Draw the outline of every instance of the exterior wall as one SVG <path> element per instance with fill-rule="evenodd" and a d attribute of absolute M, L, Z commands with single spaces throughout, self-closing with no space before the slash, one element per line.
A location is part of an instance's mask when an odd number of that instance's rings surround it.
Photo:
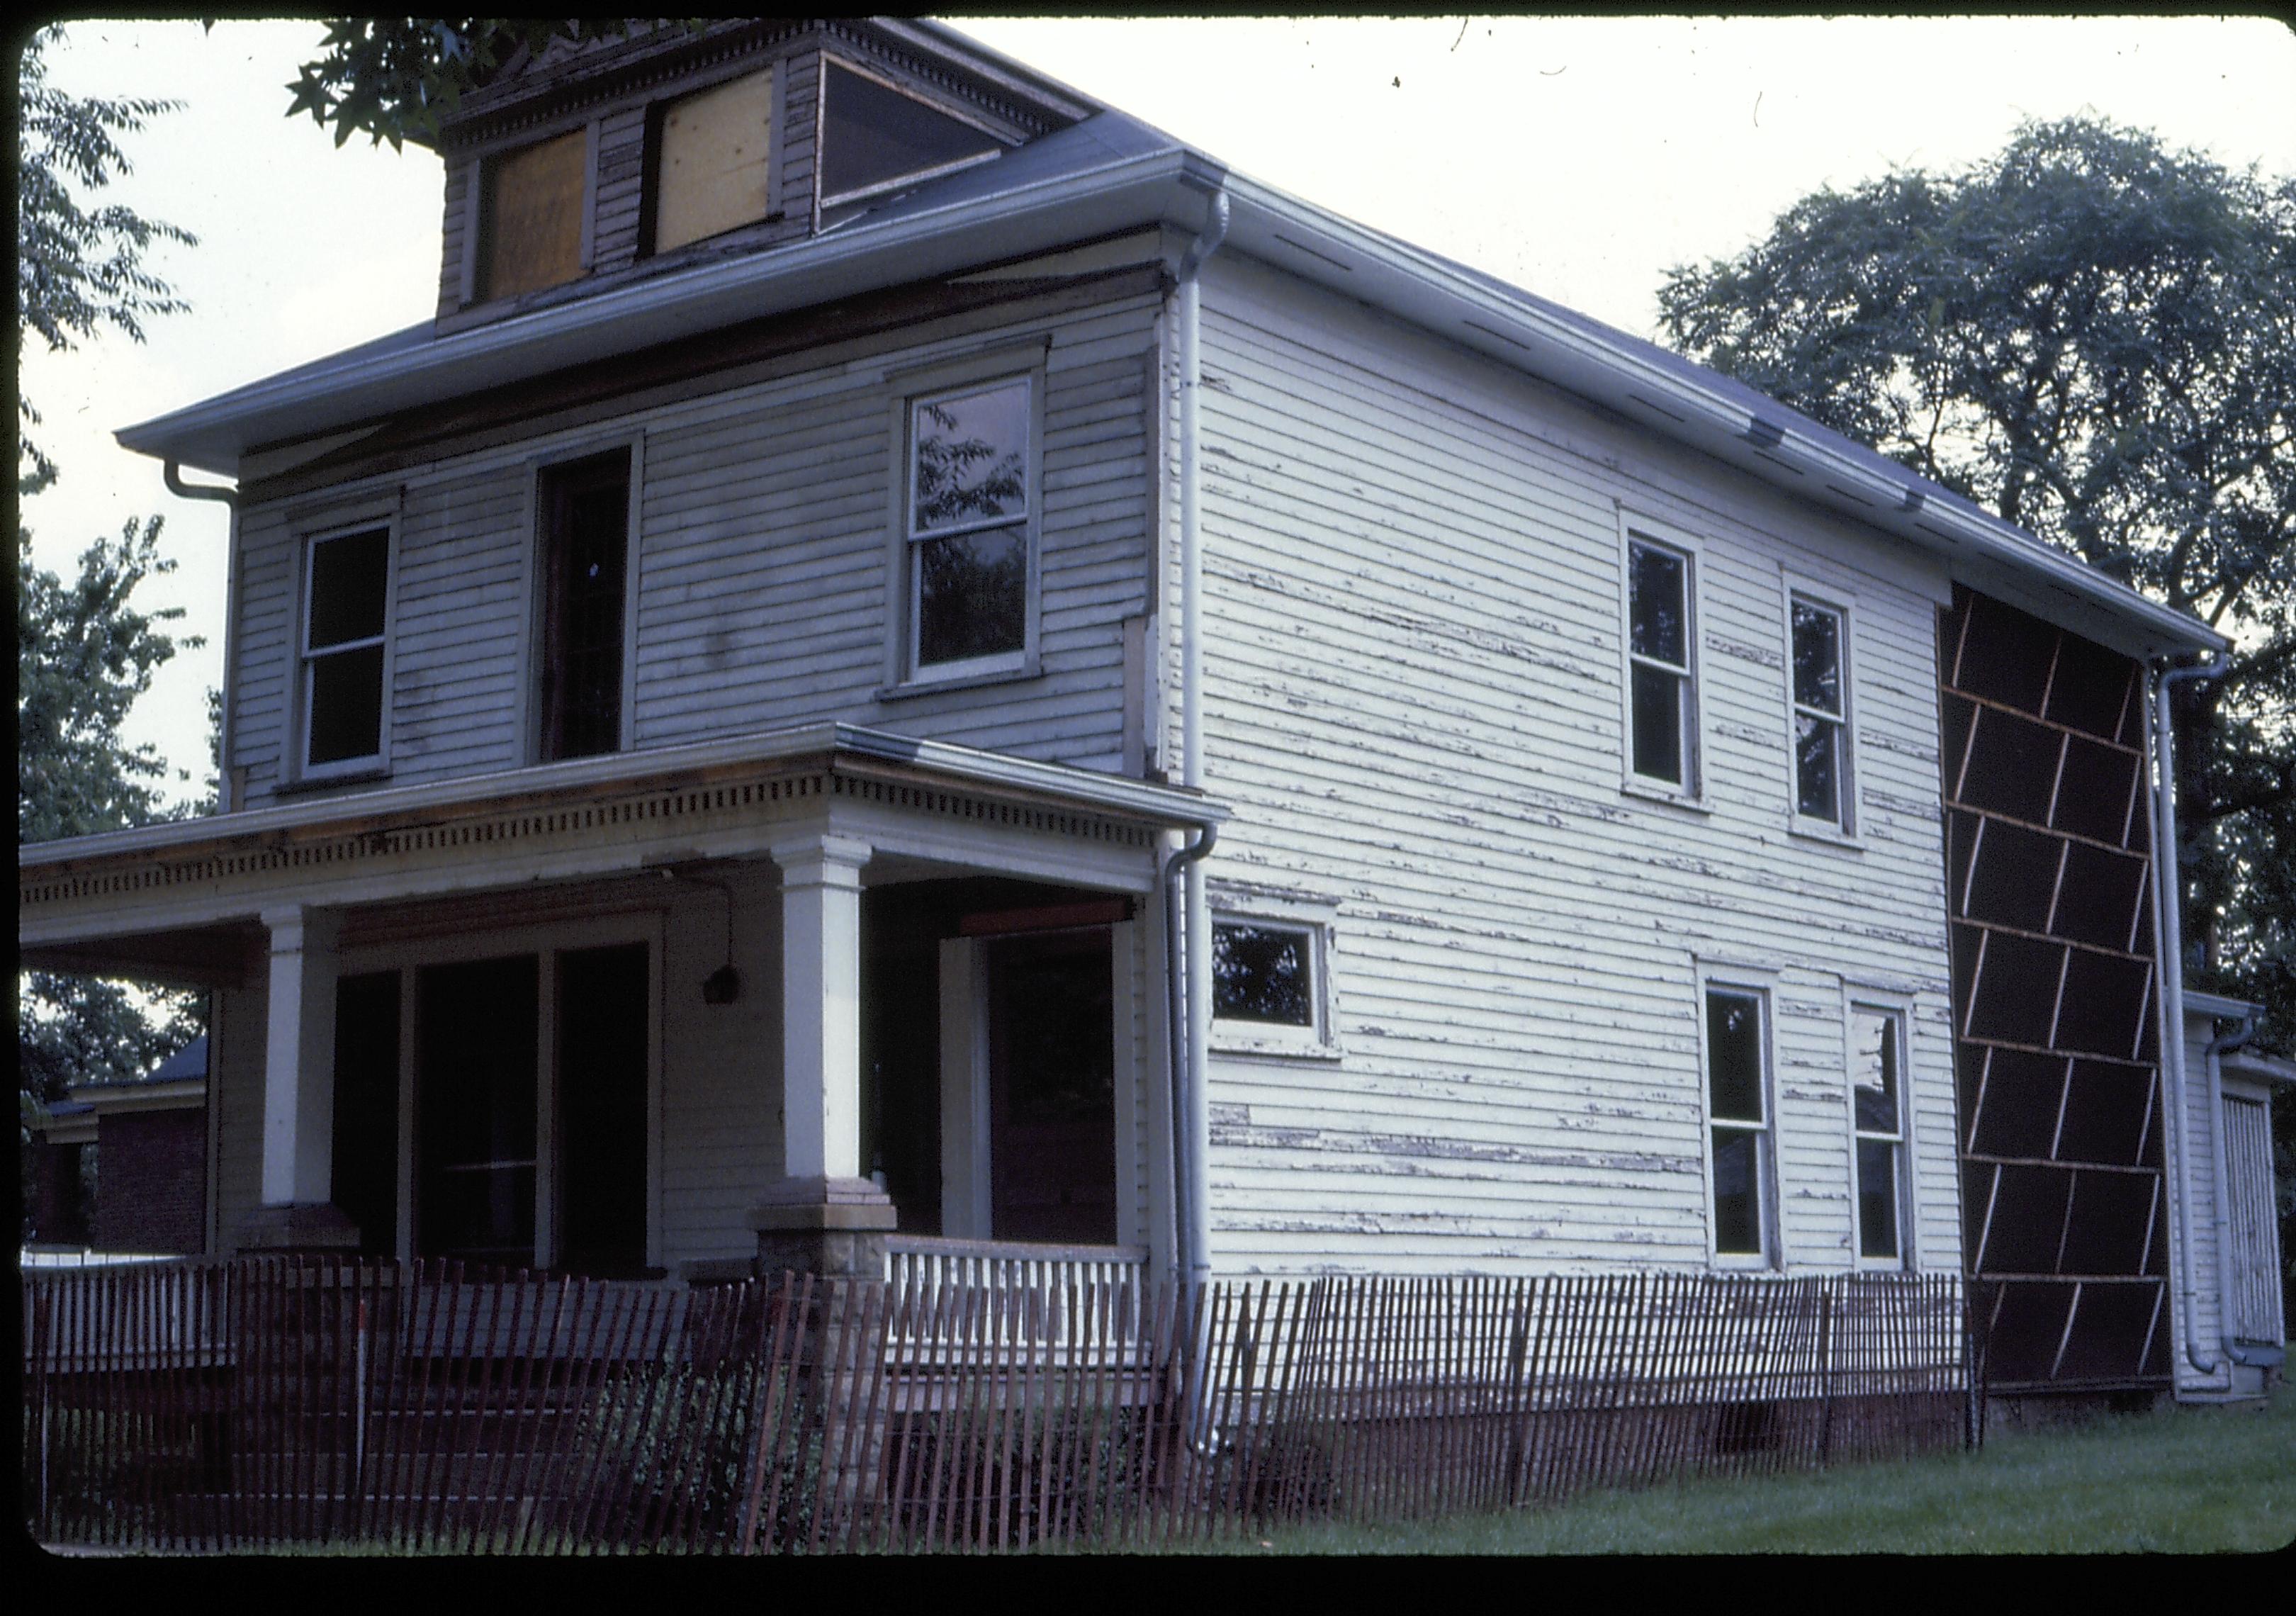
<path fill-rule="evenodd" d="M 1226 1269 L 1516 1270 L 1631 1266 L 1702 1269 L 1710 1262 L 1698 967 L 1709 960 L 1770 988 L 1784 1267 L 1802 1272 L 1849 1267 L 1854 1249 L 1845 1021 L 1853 989 L 1907 1008 L 1915 1260 L 1930 1271 L 1959 1265 L 1938 779 L 1933 613 L 1948 586 L 1931 564 L 1499 367 L 1226 254 L 1205 271 L 1202 396 L 1207 788 L 1237 808 L 1206 869 L 1215 894 L 1332 905 L 1334 1059 L 1223 1055 L 1215 1029 L 1210 1177 L 1215 1265 Z M 1705 794 L 1694 809 L 1624 791 L 1622 509 L 1697 540 Z M 1855 844 L 1791 833 L 1786 577 L 1849 602 L 1858 813 Z"/>
<path fill-rule="evenodd" d="M 1983 595 L 1962 589 L 1939 627 L 1951 912 L 1967 1242 L 1972 1276 L 1987 1282 L 1992 1379 L 1999 1387 L 2157 1386 L 2168 1374 L 2168 1223 L 2156 1033 L 2144 678 L 2139 665 Z"/>
<path fill-rule="evenodd" d="M 257 504 L 242 511 L 240 625 L 231 764 L 246 769 L 248 807 L 276 798 L 294 745 L 300 536 L 398 504 L 388 743 L 391 784 L 515 767 L 529 760 L 527 638 L 533 610 L 533 484 L 540 463 L 638 441 L 633 731 L 638 749 L 831 718 L 1111 771 L 1124 762 L 1124 620 L 1147 611 L 1146 544 L 1151 504 L 1145 417 L 1159 295 L 1136 293 L 1088 308 L 971 320 L 846 344 L 788 365 L 775 378 L 658 404 L 611 422 L 534 433 L 507 446 L 441 455 L 419 468 Z M 984 352 L 1044 355 L 1046 394 L 1040 524 L 1042 675 L 1029 681 L 880 700 L 887 680 L 898 403 L 907 372 Z"/>
<path fill-rule="evenodd" d="M 102 1117 L 98 1124 L 98 1177 L 90 1244 L 95 1249 L 119 1251 L 196 1253 L 205 1249 L 207 1111 L 201 1106 L 163 1111 L 122 1112 Z"/>
<path fill-rule="evenodd" d="M 2276 1213 L 2271 1199 L 2270 1087 L 2221 1070 L 2213 1070 L 2206 1050 L 2219 1026 L 2207 1014 L 2194 1013 L 2188 1000 L 2184 1057 L 2187 1074 L 2180 1136 L 2186 1155 L 2181 1174 L 2185 1195 L 2168 1194 L 2169 1327 L 2172 1340 L 2170 1369 L 2178 1398 L 2260 1397 L 2281 1370 L 2230 1363 L 2224 1344 L 2229 1333 L 2250 1344 L 2278 1345 L 2285 1339 Z M 2245 1295 L 2245 1307 L 2227 1309 L 2219 1249 L 2219 1217 L 2230 1236 L 2234 1296 Z M 2221 1129 L 2230 1194 L 2218 1176 L 2218 1139 L 2211 1124 Z M 2205 1374 L 2193 1365 L 2193 1355 L 2216 1366 Z M 2212 1099 L 2222 1095 L 2222 1116 L 2212 1117 Z M 2189 1266 L 2183 1218 L 2190 1215 Z"/>

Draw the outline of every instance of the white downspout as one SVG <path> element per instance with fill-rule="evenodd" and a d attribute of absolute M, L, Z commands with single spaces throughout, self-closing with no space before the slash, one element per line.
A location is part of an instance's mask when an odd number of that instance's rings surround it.
<path fill-rule="evenodd" d="M 2219 676 L 2228 659 L 2219 651 L 2210 661 L 2185 668 L 2162 670 L 2155 679 L 2153 724 L 2156 808 L 2153 824 L 2154 886 L 2162 1016 L 2159 1042 L 2163 1070 L 2170 1078 L 2169 1137 L 2175 1144 L 2174 1187 L 2185 1283 L 2182 1300 L 2186 1361 L 2201 1374 L 2213 1374 L 2222 1366 L 2230 1385 L 2230 1367 L 2217 1359 L 2200 1357 L 2190 1175 L 2191 1145 L 2187 1106 L 2188 1086 L 2185 1048 L 2180 871 L 2177 852 L 2171 693 L 2176 685 Z"/>
<path fill-rule="evenodd" d="M 232 720 L 237 649 L 236 620 L 239 600 L 239 508 L 237 490 L 233 487 L 193 485 L 182 481 L 180 463 L 171 458 L 163 463 L 163 478 L 168 489 L 181 498 L 218 501 L 226 504 L 230 513 L 227 537 L 226 578 L 220 722 L 217 749 L 217 813 L 229 813 L 241 807 L 233 777 Z"/>
<path fill-rule="evenodd" d="M 1182 786 L 1201 791 L 1204 786 L 1202 695 L 1202 572 L 1200 522 L 1199 402 L 1201 378 L 1200 270 L 1224 241 L 1229 221 L 1230 201 L 1223 188 L 1211 196 L 1206 226 L 1182 258 L 1177 275 L 1181 588 Z M 1206 1091 L 1211 972 L 1209 912 L 1201 857 L 1187 862 L 1185 878 L 1185 933 L 1187 1031 L 1183 1095 L 1185 1133 L 1179 1224 L 1191 1295 L 1209 1275 L 1209 1110 Z"/>

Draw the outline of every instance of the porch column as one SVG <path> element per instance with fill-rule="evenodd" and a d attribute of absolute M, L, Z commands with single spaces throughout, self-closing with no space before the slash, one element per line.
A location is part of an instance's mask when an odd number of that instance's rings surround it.
<path fill-rule="evenodd" d="M 294 905 L 261 913 L 270 936 L 261 1177 L 262 1206 L 246 1218 L 237 1242 L 242 1250 L 356 1248 L 357 1227 L 331 1203 L 335 943 L 340 916 L 333 911 Z"/>
<path fill-rule="evenodd" d="M 860 1175 L 860 871 L 873 851 L 865 841 L 816 832 L 774 844 L 769 850 L 782 872 L 783 1177 L 767 1189 L 753 1217 L 763 1266 L 832 1273 L 878 1274 L 882 1268 L 882 1235 L 894 1226 L 894 1209 L 883 1192 Z"/>

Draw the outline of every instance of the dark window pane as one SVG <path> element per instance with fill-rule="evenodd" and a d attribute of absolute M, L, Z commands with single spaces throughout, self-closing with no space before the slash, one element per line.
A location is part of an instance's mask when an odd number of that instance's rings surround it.
<path fill-rule="evenodd" d="M 1214 926 L 1213 987 L 1215 1016 L 1305 1027 L 1314 1025 L 1309 936 L 1302 931 L 1246 924 L 1220 924 Z"/>
<path fill-rule="evenodd" d="M 1760 1255 L 1763 1250 L 1760 1230 L 1759 1142 L 1758 1135 L 1736 1129 L 1712 1128 L 1716 1250 L 1724 1254 Z"/>
<path fill-rule="evenodd" d="M 1025 644 L 1027 546 L 1023 529 L 1001 529 L 923 541 L 913 546 L 918 570 L 918 661 L 921 666 L 1021 650 Z"/>
<path fill-rule="evenodd" d="M 1686 668 L 1685 561 L 1672 553 L 1636 544 L 1630 546 L 1630 594 L 1631 649 L 1635 653 Z"/>
<path fill-rule="evenodd" d="M 1851 1022 L 1851 1077 L 1856 1127 L 1861 1132 L 1898 1134 L 1898 1036 L 1896 1018 L 1861 1009 L 1853 1013 Z"/>
<path fill-rule="evenodd" d="M 533 1260 L 536 1154 L 537 960 L 526 956 L 424 968 L 418 975 L 415 1235 L 417 1254 L 523 1264 Z"/>
<path fill-rule="evenodd" d="M 377 645 L 316 657 L 310 664 L 308 764 L 318 765 L 374 756 L 379 753 L 382 697 L 383 647 Z"/>
<path fill-rule="evenodd" d="M 1886 1141 L 1861 1140 L 1857 1142 L 1859 1250 L 1861 1257 L 1888 1259 L 1899 1255 L 1898 1226 L 1897 1145 Z"/>
<path fill-rule="evenodd" d="M 627 527 L 628 459 L 624 452 L 546 472 L 543 487 L 545 589 L 541 684 L 543 695 L 542 752 L 546 760 L 616 751 L 619 747 L 623 652 L 623 610 Z"/>
<path fill-rule="evenodd" d="M 1841 713 L 1840 670 L 1839 619 L 1833 613 L 1796 602 L 1792 609 L 1792 636 L 1794 700 L 1797 703 L 1838 717 Z"/>
<path fill-rule="evenodd" d="M 648 951 L 644 943 L 570 951 L 558 956 L 556 1142 L 560 1166 L 554 1195 L 558 1210 L 558 1267 L 566 1271 L 605 1277 L 630 1277 L 644 1269 L 646 1251 L 647 1079 L 650 1013 Z"/>
<path fill-rule="evenodd" d="M 310 614 L 308 644 L 313 650 L 383 635 L 388 574 L 388 530 L 379 530 L 316 542 L 311 549 Z"/>
<path fill-rule="evenodd" d="M 1685 782 L 1681 710 L 1685 682 L 1679 676 L 1636 664 L 1631 670 L 1633 705 L 1633 773 L 1679 785 Z"/>
<path fill-rule="evenodd" d="M 1029 421 L 1029 390 L 1026 382 L 1017 381 L 983 392 L 919 403 L 914 414 L 914 477 L 913 486 L 913 531 L 923 532 L 1026 513 L 1026 465 Z"/>
<path fill-rule="evenodd" d="M 393 971 L 339 977 L 336 992 L 331 1200 L 357 1227 L 362 1255 L 389 1257 L 396 1252 L 398 1202 L 400 978 Z"/>
<path fill-rule="evenodd" d="M 1839 823 L 1841 818 L 1838 762 L 1841 726 L 1830 721 L 1797 715 L 1795 734 L 1797 809 L 1803 816 Z"/>
<path fill-rule="evenodd" d="M 1763 1119 L 1761 1011 L 1759 1001 L 1749 996 L 1710 991 L 1706 997 L 1711 1114 L 1716 1118 L 1759 1123 Z"/>
<path fill-rule="evenodd" d="M 999 143 L 987 134 L 908 96 L 832 65 L 825 74 L 820 185 L 822 196 L 833 197 L 996 148 Z"/>

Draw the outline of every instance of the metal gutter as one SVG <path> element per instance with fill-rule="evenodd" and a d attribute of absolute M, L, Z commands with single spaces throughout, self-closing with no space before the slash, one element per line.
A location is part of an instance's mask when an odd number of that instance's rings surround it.
<path fill-rule="evenodd" d="M 513 768 L 421 784 L 383 788 L 20 847 L 20 873 L 68 866 L 76 862 L 176 852 L 209 842 L 280 838 L 351 820 L 488 808 L 501 800 L 627 786 L 643 787 L 670 777 L 818 756 L 918 768 L 957 783 L 1037 798 L 1170 826 L 1201 828 L 1224 822 L 1231 814 L 1227 806 L 1177 788 L 831 721 L 756 734 Z"/>

